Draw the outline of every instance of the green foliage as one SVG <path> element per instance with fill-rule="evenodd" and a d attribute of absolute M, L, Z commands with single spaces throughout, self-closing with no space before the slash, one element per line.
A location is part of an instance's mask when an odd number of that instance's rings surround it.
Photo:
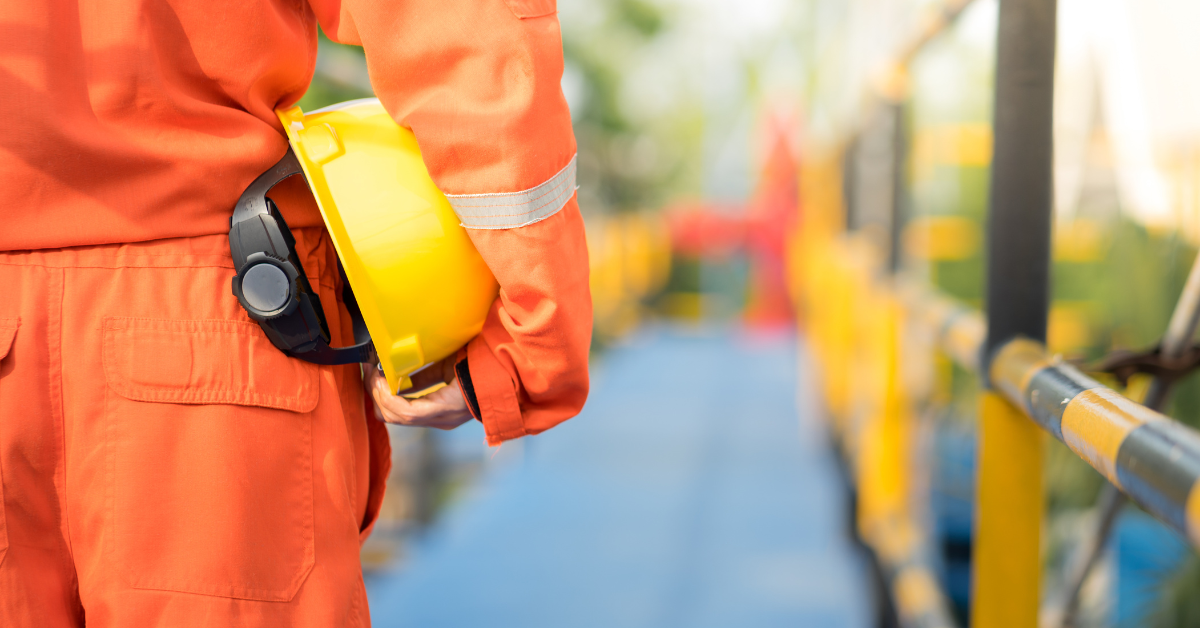
<path fill-rule="evenodd" d="M 671 25 L 671 15 L 656 3 L 645 0 L 620 0 L 613 2 L 594 2 L 580 5 L 600 14 L 592 20 L 572 20 L 562 14 L 567 83 L 576 82 L 572 114 L 578 146 L 581 205 L 586 212 L 622 212 L 656 208 L 678 193 L 690 167 L 695 169 L 704 127 L 698 109 L 682 100 L 666 113 L 652 114 L 632 108 L 629 102 L 639 102 L 630 83 L 630 73 L 640 65 Z"/>
<path fill-rule="evenodd" d="M 1096 140 L 1083 164 L 1087 173 L 1073 215 L 1102 226 L 1101 254 L 1091 260 L 1081 253 L 1071 259 L 1055 258 L 1052 270 L 1052 295 L 1055 305 L 1066 306 L 1086 319 L 1087 344 L 1076 357 L 1094 361 L 1114 349 L 1149 349 L 1160 341 L 1197 252 L 1175 232 L 1156 231 L 1134 221 L 1122 206 L 1104 127 L 1093 128 Z M 991 120 L 993 42 L 966 43 L 956 37 L 943 37 L 926 47 L 913 65 L 909 108 L 913 139 L 931 140 L 922 147 L 939 146 L 936 132 L 958 124 L 985 125 Z M 976 221 L 984 234 L 988 196 L 988 168 L 958 166 L 938 149 L 915 155 L 910 170 L 912 212 L 914 216 L 954 215 Z M 1076 542 L 1083 511 L 1092 507 L 1105 480 L 1094 469 L 1060 442 L 1049 441 L 1044 471 L 1049 527 L 1063 526 L 1065 546 L 1048 548 L 1048 554 L 1059 553 Z M 1200 625 L 1200 558 L 1190 554 L 1178 571 L 1165 580 L 1152 617 L 1137 624 L 1165 628 Z M 970 304 L 982 304 L 985 285 L 985 249 L 969 259 L 930 263 L 928 270 L 934 284 L 941 290 Z M 1177 382 L 1167 414 L 1194 427 L 1200 427 L 1200 373 Z M 970 374 L 956 372 L 952 384 L 954 413 L 973 417 L 976 391 Z M 1060 561 L 1050 558 L 1050 569 L 1061 569 Z"/>
<path fill-rule="evenodd" d="M 976 222 L 979 233 L 984 233 L 990 169 L 985 167 L 964 167 L 936 166 L 929 180 L 914 191 L 914 198 L 920 213 L 930 215 L 953 215 L 966 217 Z M 983 301 L 984 251 L 982 247 L 969 259 L 936 262 L 932 270 L 936 286 L 949 295 L 965 303 L 981 305 Z"/>
<path fill-rule="evenodd" d="M 1173 232 L 1153 232 L 1127 218 L 1118 218 L 1110 228 L 1110 246 L 1096 263 L 1057 264 L 1055 270 L 1055 297 L 1091 302 L 1096 334 L 1085 357 L 1096 359 L 1115 348 L 1146 349 L 1157 344 L 1165 330 L 1196 254 L 1196 249 Z M 1176 383 L 1167 414 L 1189 425 L 1200 427 L 1200 374 L 1193 374 Z"/>
<path fill-rule="evenodd" d="M 618 23 L 626 25 L 644 37 L 651 38 L 660 33 L 664 27 L 666 21 L 664 13 L 658 6 L 644 0 L 618 0 L 614 5 L 614 14 Z"/>
<path fill-rule="evenodd" d="M 308 90 L 297 104 L 306 112 L 341 102 L 370 96 L 357 91 L 349 89 L 341 85 L 334 84 L 317 75 Z"/>
<path fill-rule="evenodd" d="M 372 96 L 373 92 L 367 86 L 359 84 L 366 75 L 366 61 L 361 47 L 333 43 L 321 31 L 318 42 L 319 46 L 317 69 L 307 91 L 297 104 L 305 111 L 310 111 L 341 102 Z"/>
<path fill-rule="evenodd" d="M 1112 343 L 1117 347 L 1140 348 L 1153 346 L 1164 332 L 1196 251 L 1175 233 L 1152 233 L 1143 226 L 1123 217 L 1112 229 L 1112 243 L 1107 253 L 1097 266 L 1102 270 L 1103 280 L 1095 282 L 1097 300 L 1103 307 L 1111 332 Z"/>

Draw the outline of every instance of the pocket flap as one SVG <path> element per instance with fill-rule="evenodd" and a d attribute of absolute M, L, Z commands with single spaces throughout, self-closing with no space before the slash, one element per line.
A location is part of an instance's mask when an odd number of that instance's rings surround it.
<path fill-rule="evenodd" d="M 189 404 L 230 404 L 263 407 L 309 413 L 317 406 L 319 391 L 317 365 L 288 357 L 271 344 L 257 325 L 249 322 L 222 320 L 179 320 L 128 318 L 105 318 L 104 323 L 104 368 L 108 385 L 121 396 L 135 401 Z"/>
<path fill-rule="evenodd" d="M 3 360 L 8 354 L 14 341 L 20 322 L 20 318 L 0 318 L 0 360 Z"/>

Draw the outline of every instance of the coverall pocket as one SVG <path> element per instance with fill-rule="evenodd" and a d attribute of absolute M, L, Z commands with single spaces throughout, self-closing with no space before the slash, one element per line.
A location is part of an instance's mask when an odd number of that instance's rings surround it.
<path fill-rule="evenodd" d="M 106 406 L 108 511 L 115 563 L 125 570 L 131 587 L 266 601 L 288 601 L 295 595 L 314 565 L 312 417 L 319 397 L 319 367 L 286 357 L 267 340 L 257 325 L 243 321 L 106 318 L 104 322 L 104 368 L 107 385 Z"/>
<path fill-rule="evenodd" d="M 0 391 L 4 387 L 3 380 L 6 374 L 12 370 L 13 366 L 4 362 L 10 351 L 19 326 L 20 320 L 16 318 L 0 318 Z M 7 553 L 8 541 L 4 496 L 3 465 L 4 460 L 0 459 L 0 564 L 2 564 Z"/>

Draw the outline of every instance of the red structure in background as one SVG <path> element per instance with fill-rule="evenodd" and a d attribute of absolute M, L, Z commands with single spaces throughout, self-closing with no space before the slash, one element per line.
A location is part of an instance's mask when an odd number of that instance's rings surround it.
<path fill-rule="evenodd" d="M 719 262 L 737 254 L 744 254 L 749 258 L 748 301 L 743 317 L 748 325 L 759 328 L 792 327 L 795 315 L 787 288 L 785 254 L 787 239 L 793 234 L 799 211 L 798 161 L 792 150 L 793 124 L 781 118 L 772 118 L 767 127 L 768 151 L 755 192 L 747 204 L 682 203 L 669 208 L 666 213 L 674 251 L 679 254 Z"/>

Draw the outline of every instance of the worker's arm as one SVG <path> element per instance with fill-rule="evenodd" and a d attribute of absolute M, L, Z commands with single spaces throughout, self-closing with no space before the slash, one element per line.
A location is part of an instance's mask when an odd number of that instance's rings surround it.
<path fill-rule="evenodd" d="M 575 198 L 575 144 L 568 109 L 560 87 L 563 66 L 562 47 L 554 0 L 310 0 L 326 34 L 336 41 L 364 46 L 372 87 L 391 115 L 415 134 L 432 177 L 448 197 L 501 288 L 480 335 L 465 349 L 465 369 L 455 384 L 466 393 L 492 444 L 546 430 L 580 411 L 588 392 L 587 358 L 591 332 L 591 306 L 583 224 Z M 444 417 L 445 407 L 429 410 Z"/>

